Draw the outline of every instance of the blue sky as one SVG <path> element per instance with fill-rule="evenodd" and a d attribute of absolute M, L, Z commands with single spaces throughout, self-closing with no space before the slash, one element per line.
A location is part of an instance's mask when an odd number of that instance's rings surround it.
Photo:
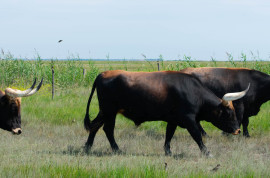
<path fill-rule="evenodd" d="M 259 54 L 262 59 L 270 60 L 270 1 L 262 0 L 179 0 L 138 0 L 134 1 L 124 0 L 35 0 L 9 0 L 0 2 L 0 25 L 0 47 L 5 51 L 10 51 L 15 57 L 32 58 L 38 53 L 43 58 L 55 58 L 62 59 L 72 55 L 78 55 L 82 58 L 106 58 L 107 54 L 112 59 L 120 58 L 133 59 L 142 59 L 142 53 L 149 58 L 158 58 L 161 53 L 165 59 L 180 59 L 184 54 L 198 60 L 210 60 L 211 55 L 218 60 L 227 60 L 226 52 L 231 53 L 237 60 L 242 52 L 248 54 L 252 51 Z M 56 43 L 62 38 L 63 43 Z"/>

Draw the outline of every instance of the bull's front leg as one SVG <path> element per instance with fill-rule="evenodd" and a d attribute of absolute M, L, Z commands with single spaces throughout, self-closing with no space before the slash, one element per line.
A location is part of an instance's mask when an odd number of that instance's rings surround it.
<path fill-rule="evenodd" d="M 249 119 L 248 117 L 244 117 L 243 122 L 242 120 L 243 132 L 243 136 L 247 137 L 251 137 L 250 136 L 248 131 Z"/>
<path fill-rule="evenodd" d="M 213 157 L 207 149 L 207 148 L 204 144 L 202 140 L 202 136 L 200 132 L 200 130 L 196 121 L 195 122 L 195 117 L 192 117 L 192 115 L 190 116 L 185 117 L 185 122 L 184 120 L 187 129 L 190 134 L 195 141 L 198 145 L 202 153 L 208 157 Z"/>
<path fill-rule="evenodd" d="M 241 103 L 237 105 L 233 104 L 235 105 L 235 108 L 237 119 L 239 123 L 239 127 L 240 127 L 242 123 L 243 129 L 243 136 L 248 137 L 250 137 L 248 130 L 249 119 L 250 118 L 246 116 L 244 111 L 245 111 L 244 105 L 245 104 Z"/>

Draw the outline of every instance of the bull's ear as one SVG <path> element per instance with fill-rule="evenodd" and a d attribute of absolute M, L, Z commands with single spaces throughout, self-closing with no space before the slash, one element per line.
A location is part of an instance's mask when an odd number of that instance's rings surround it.
<path fill-rule="evenodd" d="M 233 102 L 231 101 L 222 100 L 222 105 L 229 108 L 234 109 Z"/>
<path fill-rule="evenodd" d="M 227 106 L 229 105 L 229 101 L 223 100 L 222 98 L 222 105 L 226 107 Z"/>

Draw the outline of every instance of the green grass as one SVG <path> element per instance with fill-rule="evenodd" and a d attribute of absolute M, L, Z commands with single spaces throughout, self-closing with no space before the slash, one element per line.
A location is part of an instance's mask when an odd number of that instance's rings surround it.
<path fill-rule="evenodd" d="M 15 177 L 18 175 L 23 175 L 27 177 L 145 177 L 149 178 L 156 177 L 168 177 L 166 171 L 162 171 L 154 166 L 144 165 L 137 169 L 131 169 L 125 166 L 113 169 L 112 168 L 108 168 L 104 170 L 97 169 L 85 168 L 78 166 L 76 167 L 64 165 L 46 165 L 39 167 L 37 167 L 34 165 L 31 166 L 6 167 L 5 167 L 2 172 L 2 176 L 9 177 Z"/>

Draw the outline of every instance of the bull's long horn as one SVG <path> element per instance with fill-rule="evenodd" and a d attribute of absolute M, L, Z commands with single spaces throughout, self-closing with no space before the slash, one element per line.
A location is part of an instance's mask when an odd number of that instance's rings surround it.
<path fill-rule="evenodd" d="M 12 89 L 10 88 L 6 88 L 5 91 L 6 95 L 13 97 L 23 97 L 25 96 L 32 91 L 35 86 L 36 82 L 36 78 L 32 86 L 28 89 L 23 91 L 19 90 Z"/>
<path fill-rule="evenodd" d="M 33 90 L 24 97 L 26 97 L 30 96 L 34 94 L 41 88 L 43 80 L 43 77 L 42 79 L 38 86 Z"/>
<path fill-rule="evenodd" d="M 241 98 L 245 96 L 250 87 L 250 82 L 246 90 L 242 91 L 243 92 L 228 93 L 223 96 L 222 100 L 229 101 L 233 101 Z"/>

